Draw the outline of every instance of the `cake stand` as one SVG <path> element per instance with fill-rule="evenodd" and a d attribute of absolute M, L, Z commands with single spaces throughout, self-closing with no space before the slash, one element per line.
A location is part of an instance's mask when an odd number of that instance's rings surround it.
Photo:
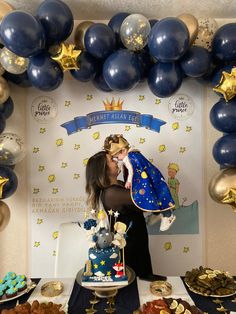
<path fill-rule="evenodd" d="M 128 279 L 128 285 L 111 286 L 107 287 L 87 286 L 83 288 L 86 288 L 94 291 L 96 296 L 100 298 L 109 298 L 113 297 L 117 294 L 118 290 L 119 289 L 123 288 L 131 284 L 134 280 L 136 276 L 135 277 L 135 273 L 131 267 L 126 266 L 126 272 Z M 82 277 L 84 269 L 81 269 L 77 274 L 76 279 L 77 283 L 82 286 Z"/>

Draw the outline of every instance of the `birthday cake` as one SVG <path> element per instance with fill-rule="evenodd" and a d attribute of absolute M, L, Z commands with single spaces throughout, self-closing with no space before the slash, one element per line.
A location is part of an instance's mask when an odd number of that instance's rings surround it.
<path fill-rule="evenodd" d="M 82 277 L 82 286 L 102 286 L 106 287 L 111 286 L 117 286 L 121 285 L 124 286 L 128 284 L 128 279 L 126 272 L 124 250 L 126 243 L 125 237 L 128 230 L 124 223 L 117 221 L 118 214 L 117 212 L 109 211 L 109 220 L 105 211 L 100 209 L 97 213 L 94 209 L 91 213 L 97 219 L 89 219 L 84 222 L 84 227 L 88 235 L 90 242 L 88 253 L 88 260 L 86 261 Z M 115 214 L 115 221 L 112 227 L 111 221 Z"/>

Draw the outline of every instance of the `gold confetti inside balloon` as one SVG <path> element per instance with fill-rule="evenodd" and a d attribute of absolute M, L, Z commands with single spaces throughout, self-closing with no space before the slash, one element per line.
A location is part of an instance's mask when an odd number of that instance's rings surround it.
<path fill-rule="evenodd" d="M 189 32 L 190 37 L 189 42 L 191 46 L 196 39 L 198 34 L 198 21 L 193 15 L 184 13 L 178 16 L 179 19 L 182 20 L 187 27 Z"/>
<path fill-rule="evenodd" d="M 20 74 L 26 71 L 28 66 L 29 61 L 28 58 L 25 58 L 18 56 L 9 50 L 5 47 L 1 49 L 0 56 L 0 61 L 3 68 L 10 73 L 15 74 Z"/>
<path fill-rule="evenodd" d="M 94 24 L 94 22 L 90 21 L 83 21 L 83 22 L 77 25 L 74 35 L 74 40 L 76 47 L 77 48 L 81 50 L 85 50 L 84 38 L 87 31 L 90 26 Z"/>
<path fill-rule="evenodd" d="M 2 201 L 0 201 L 0 232 L 4 230 L 8 224 L 10 219 L 10 210 L 7 204 L 6 204 Z"/>
<path fill-rule="evenodd" d="M 211 18 L 201 18 L 199 19 L 198 20 L 198 26 L 199 24 L 198 31 L 198 35 L 194 43 L 194 45 L 197 45 L 205 48 L 209 51 L 211 51 L 212 47 L 211 44 L 215 33 L 218 28 L 218 26 L 215 20 Z"/>
<path fill-rule="evenodd" d="M 227 102 L 231 99 L 236 95 L 236 68 L 233 68 L 230 73 L 223 71 L 222 74 L 219 84 L 212 89 L 217 92 L 222 94 Z"/>
<path fill-rule="evenodd" d="M 120 29 L 120 34 L 121 40 L 125 47 L 129 50 L 134 51 L 138 51 L 142 49 L 146 46 L 151 28 L 150 24 L 147 18 L 144 16 L 140 14 L 132 14 L 128 16 L 127 16 L 122 23 Z"/>
<path fill-rule="evenodd" d="M 234 211 L 236 212 L 236 168 L 227 168 L 218 172 L 211 180 L 208 187 L 209 193 L 212 199 L 219 203 L 223 204 L 227 204 L 231 206 Z"/>

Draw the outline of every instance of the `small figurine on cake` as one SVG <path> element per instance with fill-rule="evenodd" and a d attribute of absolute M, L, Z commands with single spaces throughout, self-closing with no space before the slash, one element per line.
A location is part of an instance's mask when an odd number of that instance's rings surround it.
<path fill-rule="evenodd" d="M 128 230 L 124 223 L 116 221 L 118 214 L 110 210 L 108 215 L 112 216 L 114 213 L 115 223 L 112 230 L 109 219 L 106 213 L 102 208 L 97 212 L 93 210 L 92 213 L 97 218 L 85 220 L 84 227 L 87 231 L 90 241 L 88 255 L 89 258 L 85 265 L 82 281 L 82 286 L 105 286 L 128 285 L 128 279 L 125 270 L 125 265 L 124 248 L 126 244 L 125 236 Z"/>

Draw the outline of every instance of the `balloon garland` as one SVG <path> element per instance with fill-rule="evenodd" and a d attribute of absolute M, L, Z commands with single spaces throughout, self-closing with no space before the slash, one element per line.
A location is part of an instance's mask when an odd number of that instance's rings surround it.
<path fill-rule="evenodd" d="M 151 92 L 158 97 L 169 97 L 177 91 L 186 77 L 212 79 L 215 84 L 214 90 L 224 96 L 211 110 L 210 118 L 213 126 L 225 134 L 215 144 L 213 150 L 213 158 L 224 168 L 220 173 L 220 178 L 214 178 L 209 186 L 210 195 L 217 201 L 235 206 L 236 172 L 236 139 L 235 109 L 236 102 L 233 98 L 236 92 L 234 62 L 236 62 L 236 23 L 227 24 L 217 30 L 217 25 L 214 19 L 197 19 L 191 14 L 182 14 L 177 17 L 169 17 L 159 20 L 149 20 L 141 14 L 132 14 L 125 12 L 119 12 L 110 19 L 108 24 L 85 21 L 79 24 L 75 29 L 74 44 L 68 44 L 64 41 L 71 35 L 74 25 L 73 15 L 69 7 L 60 0 L 49 0 L 41 2 L 34 16 L 26 12 L 12 9 L 2 16 L 0 35 L 3 47 L 0 53 L 0 62 L 3 68 L 0 79 L 0 88 L 3 92 L 0 96 L 0 134 L 5 129 L 4 122 L 10 111 L 9 107 L 13 106 L 7 85 L 7 80 L 23 87 L 33 86 L 41 91 L 53 91 L 62 84 L 65 71 L 69 71 L 73 78 L 81 82 L 93 81 L 94 87 L 105 92 L 118 91 L 127 91 L 135 87 L 146 79 Z M 220 183 L 223 175 L 229 177 L 229 183 Z M 221 189 L 221 196 L 217 195 L 219 186 L 227 187 L 227 192 Z M 232 197 L 234 202 L 229 203 Z"/>

